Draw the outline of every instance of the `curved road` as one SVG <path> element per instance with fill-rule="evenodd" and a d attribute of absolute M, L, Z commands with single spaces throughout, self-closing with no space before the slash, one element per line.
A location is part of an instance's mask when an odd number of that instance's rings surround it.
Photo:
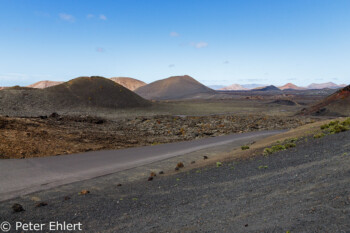
<path fill-rule="evenodd" d="M 61 185 L 89 179 L 125 170 L 147 164 L 211 147 L 232 143 L 233 148 L 265 137 L 280 133 L 281 131 L 260 131 L 207 138 L 191 141 L 150 146 L 106 151 L 99 151 L 68 155 L 57 156 L 25 159 L 18 159 L 0 160 L 0 201 L 10 199 L 18 196 Z"/>

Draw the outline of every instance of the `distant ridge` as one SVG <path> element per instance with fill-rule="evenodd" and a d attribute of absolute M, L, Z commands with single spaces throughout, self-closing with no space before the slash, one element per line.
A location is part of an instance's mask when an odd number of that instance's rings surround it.
<path fill-rule="evenodd" d="M 318 103 L 308 108 L 304 109 L 300 112 L 300 114 L 305 115 L 320 115 L 341 116 L 350 116 L 350 85 L 347 86 L 337 91 L 331 95 L 327 97 Z"/>
<path fill-rule="evenodd" d="M 252 89 L 262 87 L 268 86 L 268 84 L 241 84 L 241 86 L 248 89 Z"/>
<path fill-rule="evenodd" d="M 128 77 L 112 77 L 114 78 L 109 78 L 113 81 L 123 86 L 132 91 L 133 91 L 142 86 L 146 85 L 146 83 L 140 80 Z"/>
<path fill-rule="evenodd" d="M 53 86 L 58 85 L 64 82 L 56 81 L 43 80 L 45 81 L 40 81 L 33 84 L 26 86 L 28 87 L 41 89 Z"/>
<path fill-rule="evenodd" d="M 217 92 L 207 87 L 191 77 L 187 75 L 182 76 L 174 76 L 164 79 L 153 82 L 147 85 L 141 87 L 135 90 L 136 93 L 143 97 L 147 99 L 160 100 L 166 100 L 179 99 L 190 98 L 196 95 L 201 95 L 216 94 Z"/>
<path fill-rule="evenodd" d="M 306 88 L 297 86 L 295 84 L 291 83 L 288 83 L 280 87 L 279 88 L 279 89 L 284 90 L 306 90 Z"/>
<path fill-rule="evenodd" d="M 245 88 L 242 86 L 238 84 L 232 84 L 232 85 L 224 87 L 218 90 L 250 90 L 246 88 Z"/>
<path fill-rule="evenodd" d="M 208 85 L 206 86 L 214 90 L 218 90 L 225 87 L 225 85 Z"/>
<path fill-rule="evenodd" d="M 338 85 L 332 82 L 328 82 L 326 83 L 313 83 L 307 86 L 308 89 L 322 89 L 326 88 L 335 89 L 341 88 L 347 86 L 345 85 L 346 84 Z"/>

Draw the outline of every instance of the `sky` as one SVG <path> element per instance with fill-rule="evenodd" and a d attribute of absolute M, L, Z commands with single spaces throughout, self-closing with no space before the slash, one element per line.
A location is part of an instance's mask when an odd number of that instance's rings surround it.
<path fill-rule="evenodd" d="M 66 81 L 76 77 L 97 75 L 107 77 L 125 76 L 139 79 L 148 83 L 176 75 L 189 75 L 207 85 L 222 85 L 256 83 L 280 85 L 290 82 L 303 86 L 313 83 L 331 82 L 350 84 L 350 0 L 166 0 L 94 0 L 0 0 L 0 86 L 27 85 L 42 80 Z"/>

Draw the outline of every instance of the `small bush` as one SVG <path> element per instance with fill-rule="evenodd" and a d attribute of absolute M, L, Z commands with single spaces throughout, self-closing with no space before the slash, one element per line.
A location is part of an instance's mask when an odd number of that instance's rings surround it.
<path fill-rule="evenodd" d="M 268 155 L 273 153 L 273 150 L 270 148 L 265 148 L 263 152 L 263 155 Z"/>
<path fill-rule="evenodd" d="M 294 142 L 298 141 L 299 138 L 295 137 L 297 138 L 293 138 L 287 139 L 283 142 L 288 143 L 296 143 Z"/>
<path fill-rule="evenodd" d="M 350 126 L 350 118 L 348 118 L 340 124 L 342 124 L 342 125 L 346 126 Z"/>
<path fill-rule="evenodd" d="M 284 145 L 286 149 L 292 148 L 297 146 L 296 145 L 295 143 L 294 143 L 288 143 Z"/>
<path fill-rule="evenodd" d="M 266 165 L 262 165 L 257 168 L 259 169 L 267 169 L 269 167 Z"/>
<path fill-rule="evenodd" d="M 348 118 L 342 122 L 336 121 L 332 121 L 327 124 L 321 126 L 321 128 L 324 132 L 326 134 L 334 134 L 342 132 L 349 130 L 350 130 L 350 118 Z"/>
<path fill-rule="evenodd" d="M 263 154 L 266 155 L 272 154 L 279 151 L 286 150 L 286 146 L 282 145 L 274 145 L 276 146 L 272 146 L 271 148 L 265 148 Z M 294 144 L 295 145 L 294 143 L 290 143 L 290 144 Z"/>
<path fill-rule="evenodd" d="M 222 166 L 222 163 L 220 162 L 216 162 L 216 167 L 218 167 Z"/>
<path fill-rule="evenodd" d="M 313 136 L 315 139 L 324 137 L 326 135 L 323 133 L 318 133 L 320 134 L 316 134 Z"/>
<path fill-rule="evenodd" d="M 242 148 L 240 149 L 245 150 L 249 149 L 251 148 L 247 145 L 245 145 L 240 147 Z"/>

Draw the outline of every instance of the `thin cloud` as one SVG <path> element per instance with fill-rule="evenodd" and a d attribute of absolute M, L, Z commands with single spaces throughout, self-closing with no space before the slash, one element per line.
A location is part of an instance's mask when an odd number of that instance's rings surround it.
<path fill-rule="evenodd" d="M 173 37 L 178 37 L 179 35 L 179 33 L 172 31 L 174 32 L 170 32 L 170 36 Z"/>
<path fill-rule="evenodd" d="M 85 17 L 89 19 L 96 17 L 95 16 L 94 14 L 93 14 L 89 14 Z"/>
<path fill-rule="evenodd" d="M 74 16 L 64 13 L 60 13 L 59 16 L 62 20 L 70 22 L 74 22 L 75 20 Z"/>
<path fill-rule="evenodd" d="M 169 66 L 167 67 L 172 68 L 176 66 L 173 64 L 169 64 Z"/>
<path fill-rule="evenodd" d="M 101 47 L 97 47 L 99 48 L 96 48 L 96 52 L 103 53 L 105 52 L 105 49 Z"/>
<path fill-rule="evenodd" d="M 229 64 L 229 60 L 228 62 L 227 60 L 222 63 L 224 64 Z"/>
<path fill-rule="evenodd" d="M 196 43 L 191 43 L 192 46 L 198 49 L 207 47 L 208 45 L 208 43 L 206 42 L 200 42 Z"/>
<path fill-rule="evenodd" d="M 102 13 L 99 17 L 99 19 L 103 20 L 107 20 L 107 17 L 104 15 Z"/>

